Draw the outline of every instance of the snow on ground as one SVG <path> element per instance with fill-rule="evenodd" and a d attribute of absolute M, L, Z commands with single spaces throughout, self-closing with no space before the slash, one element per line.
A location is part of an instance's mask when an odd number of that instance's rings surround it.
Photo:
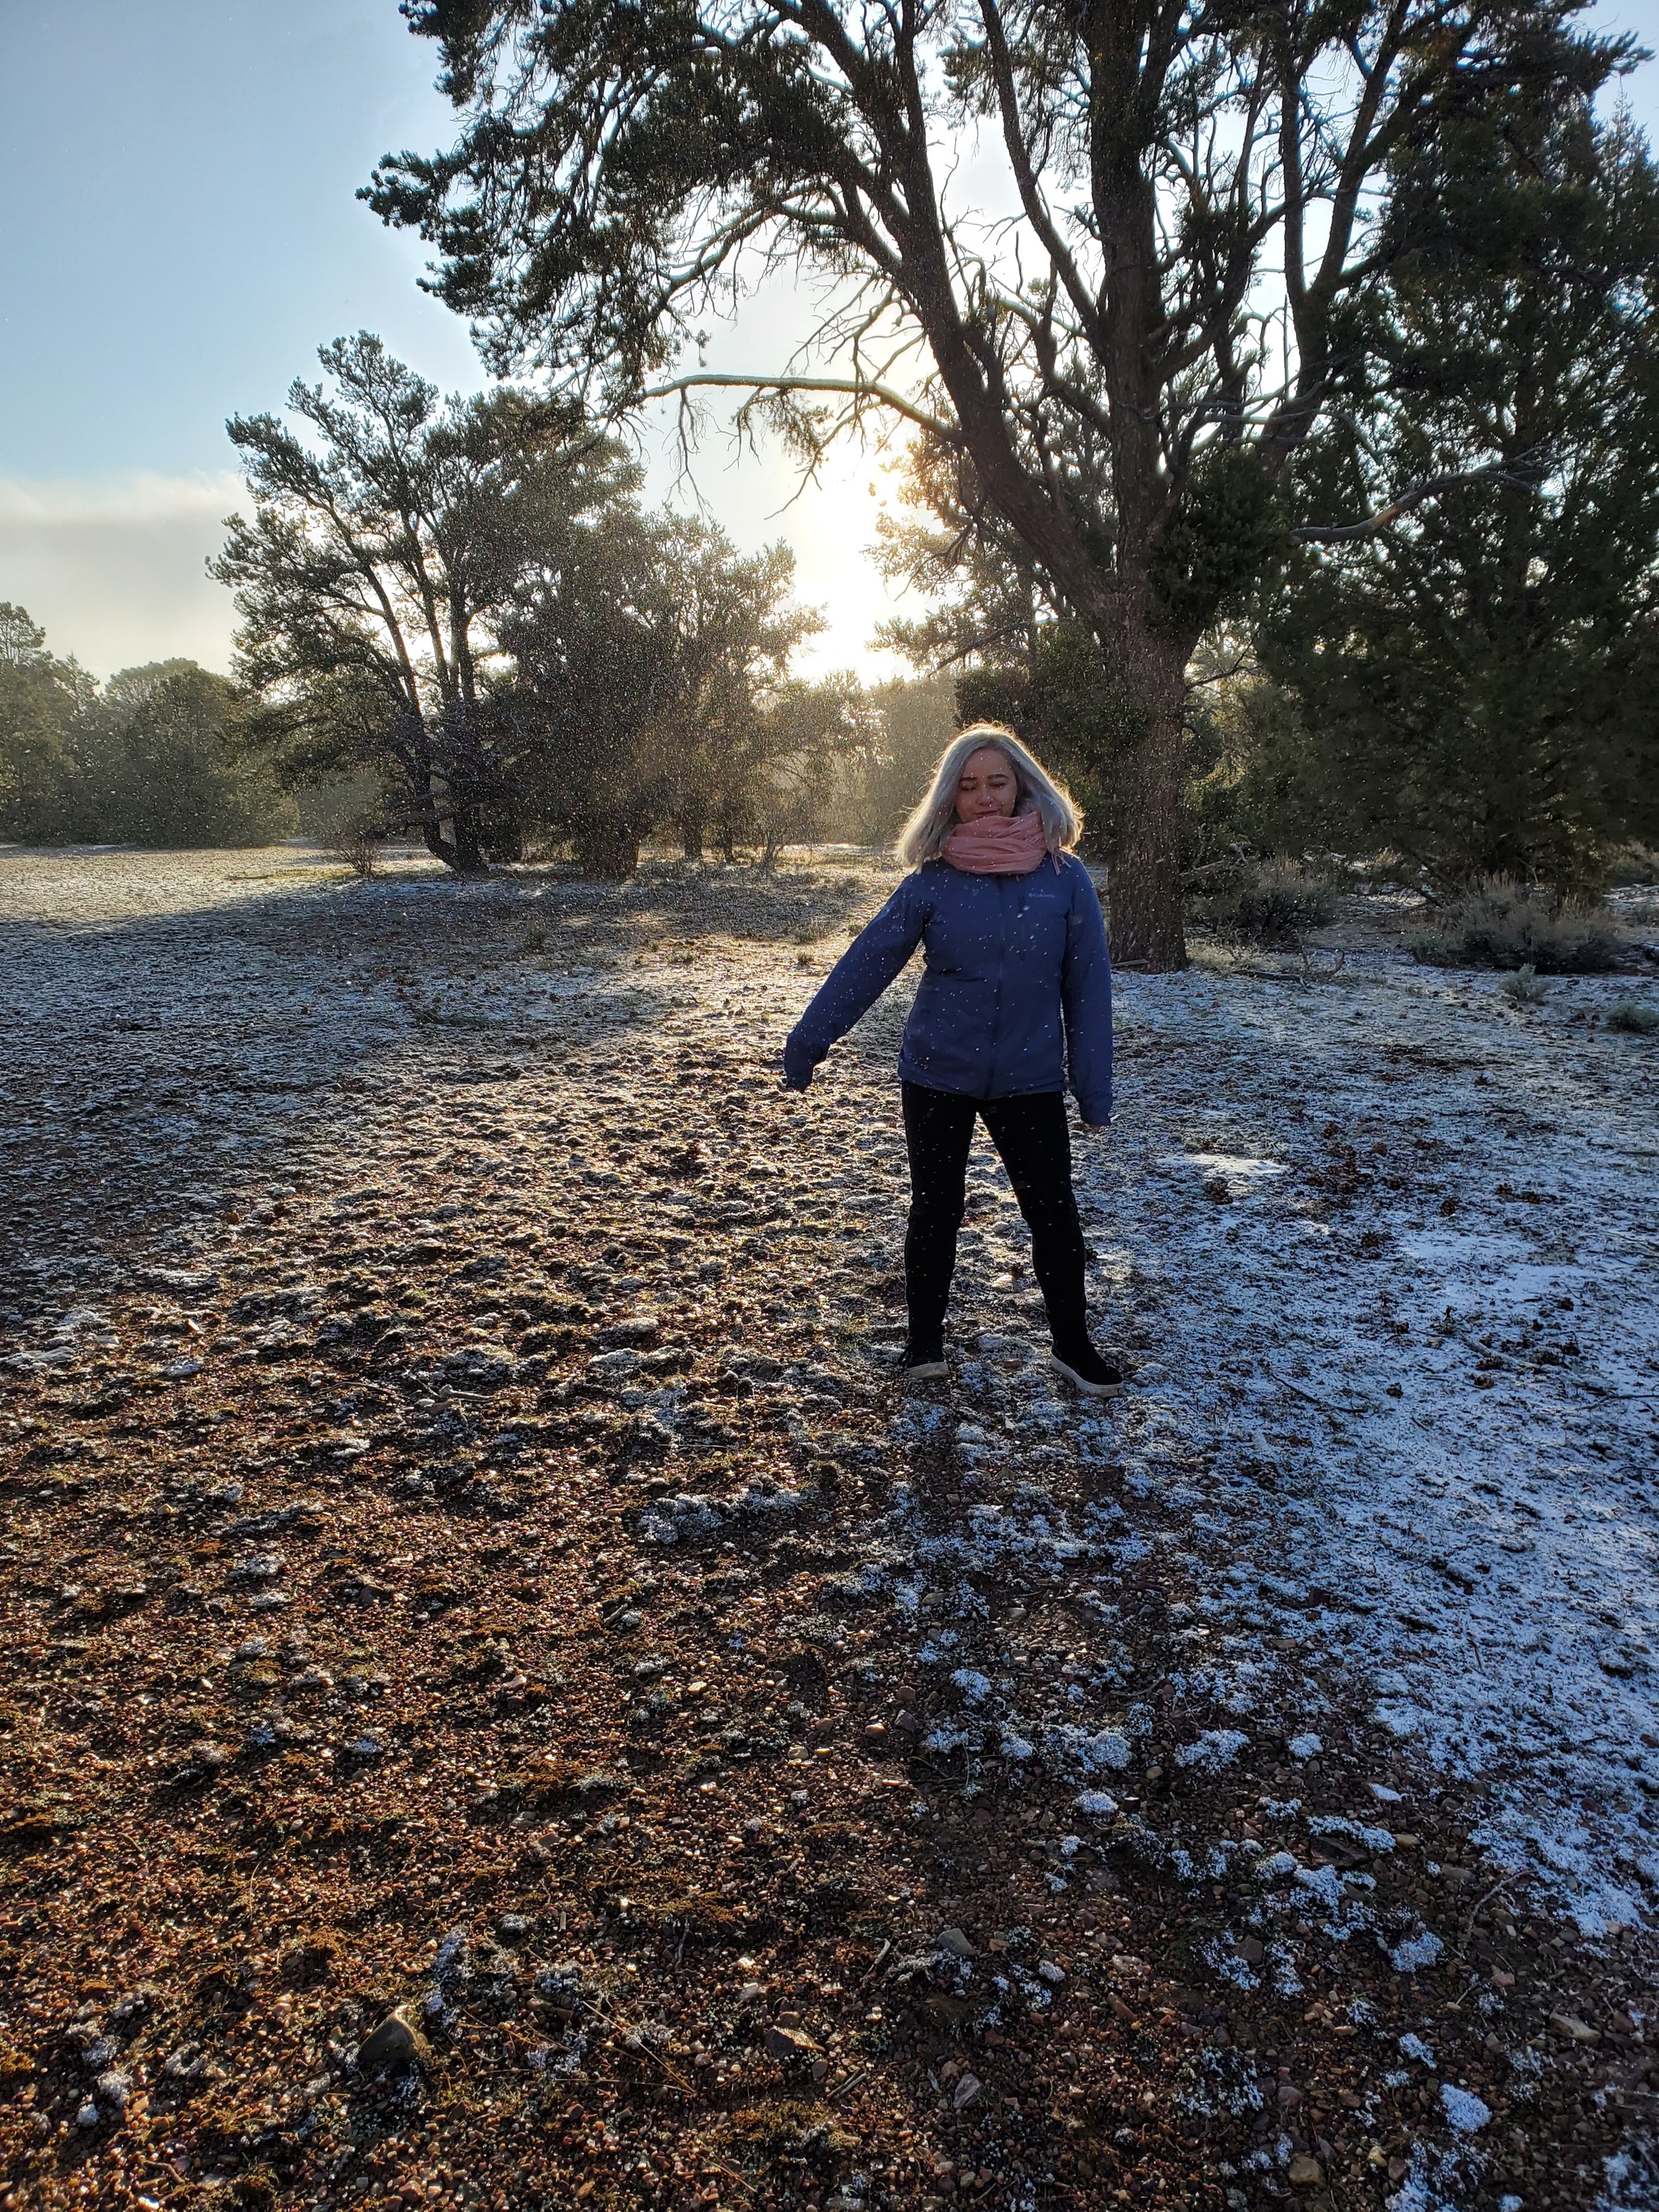
<path fill-rule="evenodd" d="M 1518 1008 L 1491 977 L 1441 974 L 1383 949 L 1351 960 L 1335 982 L 1303 987 L 1218 973 L 1122 981 L 1118 1001 L 1121 1075 L 1118 1124 L 1084 1170 L 1109 1305 L 1144 1316 L 1167 1371 L 1126 1420 L 1153 1488 L 1193 1490 L 1191 1548 L 1212 1668 L 1238 1686 L 1226 1704 L 1248 1715 L 1261 1636 L 1291 1632 L 1344 1662 L 1386 1729 L 1497 1794 L 1491 1853 L 1528 1871 L 1591 1932 L 1642 1916 L 1644 1884 L 1658 1881 L 1659 1723 L 1652 1673 L 1658 1645 L 1659 1248 L 1654 1239 L 1655 1045 L 1591 1024 L 1631 983 L 1607 977 L 1554 983 L 1542 1009 Z M 1281 1720 L 1320 1725 L 1317 1699 Z"/>
<path fill-rule="evenodd" d="M 958 1465 L 1032 1483 L 1062 1446 L 1174 1516 L 1169 1565 L 1194 1593 L 1174 1703 L 1216 1724 L 1200 1741 L 1276 1734 L 1297 1761 L 1356 1700 L 1409 1751 L 1492 1793 L 1488 1850 L 1576 1913 L 1587 1934 L 1652 1915 L 1659 1742 L 1655 1703 L 1659 1285 L 1653 1237 L 1655 1040 L 1608 1030 L 1596 1017 L 1653 984 L 1605 978 L 1556 982 L 1541 1008 L 1517 1006 L 1494 979 L 1416 969 L 1357 903 L 1357 945 L 1333 981 L 1249 973 L 1218 955 L 1183 975 L 1120 979 L 1118 1121 L 1109 1136 L 1079 1138 L 1079 1182 L 1095 1254 L 1103 1334 L 1138 1365 L 1137 1388 L 1110 1415 L 1082 1419 L 1024 1356 L 1042 1340 L 1018 1215 L 989 1152 L 976 1154 L 955 1312 L 957 1426 L 927 1398 L 896 1415 L 891 1440 L 912 1453 L 945 1435 Z M 14 948 L 1 1008 L 12 1035 L 61 1037 L 62 1091 L 15 1090 L 0 1135 L 19 1190 L 33 1197 L 13 1318 L 23 1369 L 65 1369 L 97 1348 L 106 1253 L 75 1243 L 82 1208 L 118 1195 L 133 1241 L 183 1207 L 210 1212 L 252 1185 L 297 1115 L 349 1146 L 353 1111 L 337 1085 L 419 1082 L 422 1031 L 474 1032 L 478 1050 L 533 1054 L 560 1022 L 654 1024 L 665 1037 L 713 1039 L 761 1073 L 839 945 L 889 878 L 846 863 L 820 875 L 793 945 L 687 928 L 685 884 L 670 870 L 623 895 L 527 877 L 458 886 L 416 862 L 360 887 L 313 854 L 6 856 L 0 862 L 0 920 Z M 868 1242 L 844 1253 L 831 1303 L 880 1320 L 868 1289 L 896 1267 L 904 1191 L 891 1063 L 905 994 L 899 990 L 832 1060 L 802 1113 L 857 1096 L 866 1133 L 805 1179 L 817 1205 L 858 1207 Z M 957 1741 L 1109 1777 L 1133 1755 L 1137 1720 L 1113 1706 L 1109 1680 L 1034 1688 L 969 1668 L 950 1631 L 922 1645 L 972 1711 Z M 1078 1528 L 1043 1507 L 1041 1489 L 986 1505 L 945 1537 L 904 1501 L 872 1546 L 916 1592 L 966 1559 L 1046 1553 L 1110 1561 L 1110 1512 Z M 503 957 L 446 963 L 444 915 L 500 910 Z M 636 930 L 660 902 L 662 936 L 624 959 L 610 922 L 620 896 Z M 329 927 L 337 901 L 381 932 L 372 956 Z M 545 918 L 562 932 L 552 958 L 523 957 Z M 574 1149 L 573 1179 L 616 1174 Z"/>

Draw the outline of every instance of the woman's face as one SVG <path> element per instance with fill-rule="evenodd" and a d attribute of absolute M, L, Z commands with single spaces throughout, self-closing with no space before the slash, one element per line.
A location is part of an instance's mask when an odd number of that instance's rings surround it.
<path fill-rule="evenodd" d="M 964 824 L 989 817 L 1013 815 L 1018 798 L 1018 782 L 1011 763 L 1000 749 L 988 744 L 975 750 L 963 765 L 958 782 L 955 810 L 957 820 Z"/>

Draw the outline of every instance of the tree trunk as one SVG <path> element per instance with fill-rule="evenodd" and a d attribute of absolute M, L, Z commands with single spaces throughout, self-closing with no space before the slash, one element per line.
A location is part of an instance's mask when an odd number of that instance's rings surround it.
<path fill-rule="evenodd" d="M 637 872 L 639 855 L 639 836 L 627 821 L 615 816 L 588 817 L 576 826 L 574 841 L 577 864 L 582 873 L 602 880 L 625 881 Z"/>
<path fill-rule="evenodd" d="M 1109 896 L 1111 950 L 1116 963 L 1160 973 L 1187 966 L 1180 872 L 1183 808 L 1186 653 L 1133 619 L 1118 632 L 1109 659 L 1133 736 L 1110 769 L 1115 791 L 1113 830 L 1109 846 Z"/>
<path fill-rule="evenodd" d="M 458 874 L 465 876 L 484 875 L 489 873 L 489 866 L 474 836 L 462 833 L 452 840 L 445 840 L 439 824 L 422 824 L 422 840 L 431 855 Z"/>
<path fill-rule="evenodd" d="M 453 849 L 447 863 L 459 873 L 467 876 L 489 874 L 489 864 L 483 849 L 481 824 L 474 810 L 469 807 L 456 806 L 451 822 Z"/>

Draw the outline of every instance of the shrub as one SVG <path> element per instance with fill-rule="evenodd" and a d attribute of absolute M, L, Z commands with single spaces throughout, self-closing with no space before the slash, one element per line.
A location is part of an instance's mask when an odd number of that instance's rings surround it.
<path fill-rule="evenodd" d="M 1536 975 L 1603 972 L 1617 965 L 1621 948 L 1614 919 L 1605 908 L 1578 907 L 1543 891 L 1501 878 L 1486 883 L 1447 908 L 1435 927 L 1411 939 L 1410 949 L 1417 961 L 1438 966 L 1532 970 Z"/>
<path fill-rule="evenodd" d="M 1533 966 L 1528 964 L 1507 975 L 1498 988 L 1515 1002 L 1524 1005 L 1543 1004 L 1549 995 L 1547 985 L 1540 981 Z"/>
<path fill-rule="evenodd" d="M 1627 1000 L 1616 1002 L 1609 1010 L 1606 1018 L 1607 1026 L 1615 1030 L 1638 1035 L 1650 1035 L 1659 1030 L 1659 1008 L 1646 1003 Z"/>
<path fill-rule="evenodd" d="M 322 840 L 325 849 L 348 866 L 361 880 L 370 880 L 376 875 L 383 833 L 378 826 L 365 821 L 341 823 Z"/>
<path fill-rule="evenodd" d="M 1331 923 L 1337 913 L 1337 891 L 1329 882 L 1292 862 L 1278 860 L 1243 868 L 1234 881 L 1200 905 L 1219 934 L 1263 945 L 1293 945 L 1310 930 Z"/>

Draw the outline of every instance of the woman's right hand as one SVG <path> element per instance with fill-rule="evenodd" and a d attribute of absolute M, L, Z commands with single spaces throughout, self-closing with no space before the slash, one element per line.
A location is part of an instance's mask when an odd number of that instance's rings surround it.
<path fill-rule="evenodd" d="M 790 1043 L 786 1045 L 781 1061 L 781 1085 L 785 1090 L 804 1093 L 810 1086 L 816 1065 L 805 1050 L 796 1046 L 792 1036 Z"/>

